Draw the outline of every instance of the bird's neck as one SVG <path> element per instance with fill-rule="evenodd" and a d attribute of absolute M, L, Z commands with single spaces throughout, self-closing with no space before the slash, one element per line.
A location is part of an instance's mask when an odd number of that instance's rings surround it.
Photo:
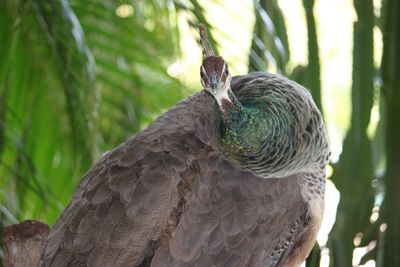
<path fill-rule="evenodd" d="M 265 112 L 256 105 L 247 105 L 238 100 L 230 90 L 228 93 L 230 99 L 222 101 L 222 106 L 220 106 L 221 118 L 222 118 L 220 132 L 222 149 L 225 156 L 228 160 L 234 163 L 238 163 L 242 160 L 238 158 L 242 155 L 250 155 L 256 153 L 269 136 L 267 132 L 269 122 Z"/>
<path fill-rule="evenodd" d="M 213 96 L 218 105 L 220 110 L 223 111 L 227 106 L 236 104 L 240 104 L 234 94 L 233 94 L 229 85 L 225 86 L 227 87 L 223 87 L 216 90 L 215 94 L 213 94 Z"/>
<path fill-rule="evenodd" d="M 222 115 L 222 119 L 226 122 L 224 123 L 230 123 L 232 115 L 240 115 L 240 113 L 244 111 L 242 104 L 240 102 L 233 93 L 229 87 L 224 90 L 217 91 L 217 92 L 214 96 L 215 99 L 218 105 Z"/>

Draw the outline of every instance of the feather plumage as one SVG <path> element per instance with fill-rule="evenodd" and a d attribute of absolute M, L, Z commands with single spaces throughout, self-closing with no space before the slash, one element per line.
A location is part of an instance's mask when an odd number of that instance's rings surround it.
<path fill-rule="evenodd" d="M 276 106 L 272 103 L 271 112 L 276 112 L 274 119 L 280 120 L 286 111 L 293 117 L 293 123 L 301 138 L 285 152 L 273 150 L 283 144 L 275 143 L 269 154 L 251 166 L 231 164 L 222 154 L 218 128 L 220 117 L 217 106 L 209 94 L 203 91 L 184 100 L 160 117 L 144 130 L 102 157 L 83 178 L 68 206 L 50 232 L 49 239 L 39 266 L 208 266 L 297 266 L 301 253 L 308 253 L 313 244 L 321 218 L 310 208 L 314 202 L 322 203 L 325 179 L 323 171 L 328 152 L 321 117 L 310 96 L 303 87 L 281 76 L 263 73 L 255 73 L 246 76 L 234 77 L 231 86 L 233 92 L 241 102 L 278 94 L 282 87 L 293 90 L 300 103 L 285 91 L 278 97 L 284 97 Z M 314 190 L 310 191 L 303 185 L 314 183 Z"/>

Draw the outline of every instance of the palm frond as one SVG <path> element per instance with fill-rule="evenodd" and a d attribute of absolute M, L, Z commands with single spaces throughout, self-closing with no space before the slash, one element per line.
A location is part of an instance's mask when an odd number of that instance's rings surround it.
<path fill-rule="evenodd" d="M 249 71 L 266 70 L 272 65 L 275 66 L 278 71 L 284 74 L 286 73 L 286 66 L 289 60 L 290 55 L 286 30 L 286 28 L 281 10 L 278 5 L 276 0 L 254 0 L 255 17 L 256 17 L 254 28 L 252 44 L 249 57 Z"/>
<path fill-rule="evenodd" d="M 314 13 L 314 0 L 303 0 L 303 6 L 305 11 L 307 24 L 308 42 L 308 62 L 305 73 L 304 85 L 310 90 L 314 100 L 321 112 L 323 111 L 321 103 L 321 96 L 320 65 L 319 52 L 318 41 L 315 22 Z"/>
<path fill-rule="evenodd" d="M 105 143 L 110 147 L 114 146 L 124 140 L 130 133 L 135 132 L 142 127 L 141 123 L 150 121 L 154 116 L 167 107 L 173 105 L 181 96 L 183 85 L 165 71 L 172 62 L 176 53 L 174 27 L 170 22 L 170 15 L 166 3 L 155 4 L 151 1 L 144 3 L 135 3 L 131 5 L 128 1 L 119 3 L 106 1 L 71 1 L 72 8 L 76 13 L 83 28 L 90 47 L 93 52 L 97 69 L 97 76 L 96 87 L 102 96 L 103 100 L 100 113 L 102 117 L 100 124 Z M 129 17 L 119 17 L 115 12 L 122 4 L 130 7 L 135 11 Z"/>
<path fill-rule="evenodd" d="M 2 33 L 7 37 L 2 40 L 9 40 L 2 43 L 3 59 L 0 63 L 0 81 L 3 100 L 1 121 L 3 140 L 0 169 L 2 178 L 1 185 L 14 190 L 18 205 L 17 218 L 28 217 L 37 218 L 45 215 L 55 219 L 61 208 L 57 206 L 58 200 L 68 197 L 68 193 L 52 194 L 54 185 L 71 177 L 74 172 L 90 165 L 96 152 L 96 135 L 93 116 L 96 101 L 93 88 L 93 63 L 78 23 L 66 1 L 56 1 L 49 3 L 35 1 L 7 2 L 1 4 Z M 62 162 L 70 166 L 61 166 L 54 161 L 58 156 L 63 155 Z M 58 175 L 53 179 L 47 179 L 50 173 Z"/>

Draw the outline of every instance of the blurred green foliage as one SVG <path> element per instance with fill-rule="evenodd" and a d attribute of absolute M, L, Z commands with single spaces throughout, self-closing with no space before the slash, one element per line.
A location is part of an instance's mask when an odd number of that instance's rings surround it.
<path fill-rule="evenodd" d="M 188 92 L 180 81 L 168 74 L 167 69 L 179 56 L 180 29 L 179 16 L 184 12 L 187 26 L 196 28 L 200 22 L 212 28 L 206 21 L 205 8 L 196 0 L 152 1 L 93 0 L 15 1 L 7 0 L 0 3 L 0 224 L 5 225 L 29 218 L 39 219 L 51 224 L 56 219 L 71 196 L 81 176 L 105 150 L 111 149 L 142 128 L 167 108 L 172 106 Z M 336 223 L 328 241 L 331 266 L 352 266 L 354 238 L 362 232 L 362 238 L 356 246 L 364 246 L 376 241 L 376 247 L 361 259 L 361 264 L 374 258 L 377 266 L 400 266 L 400 128 L 400 8 L 398 0 L 382 0 L 381 12 L 374 12 L 373 0 L 353 0 L 357 18 L 354 23 L 353 50 L 353 71 L 351 124 L 343 144 L 343 151 L 338 162 L 333 163 L 334 171 L 333 180 L 341 194 Z M 254 0 L 255 22 L 251 47 L 248 53 L 249 70 L 269 70 L 272 64 L 277 70 L 309 88 L 321 110 L 320 60 L 316 25 L 319 21 L 314 15 L 314 0 L 302 0 L 307 24 L 308 46 L 308 64 L 289 69 L 290 51 L 284 16 L 276 0 Z M 380 66 L 373 65 L 373 27 L 378 27 L 383 34 L 384 52 Z M 380 120 L 372 138 L 367 134 L 372 105 L 379 105 Z M 307 266 L 319 266 L 319 249 L 317 246 L 307 262 Z M 379 219 L 371 221 L 370 217 L 374 207 L 381 210 Z M 121 14 L 117 16 L 116 11 L 127 3 Z M 211 34 L 211 40 L 216 48 L 216 42 Z"/>

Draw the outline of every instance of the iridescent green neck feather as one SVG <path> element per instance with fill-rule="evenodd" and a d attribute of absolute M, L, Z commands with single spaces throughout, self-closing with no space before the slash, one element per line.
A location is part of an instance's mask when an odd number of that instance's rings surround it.
<path fill-rule="evenodd" d="M 240 103 L 234 95 L 229 90 L 229 96 L 232 102 L 223 101 L 221 106 L 220 143 L 224 156 L 232 163 L 241 167 L 248 165 L 250 161 L 256 161 L 261 158 L 262 149 L 269 145 L 273 144 L 276 140 L 272 139 L 277 137 L 273 133 L 280 130 L 278 129 L 283 126 L 279 121 L 275 120 L 268 108 L 268 104 L 261 101 L 252 101 Z"/>
<path fill-rule="evenodd" d="M 218 140 L 223 155 L 231 164 L 265 178 L 274 178 L 285 177 L 297 173 L 305 173 L 323 169 L 327 160 L 328 148 L 324 133 L 322 119 L 309 94 L 303 87 L 280 76 L 259 73 L 243 84 L 232 84 L 237 96 L 228 88 L 225 94 L 219 93 L 213 95 L 218 107 L 218 111 L 220 120 L 217 131 L 219 135 Z"/>

